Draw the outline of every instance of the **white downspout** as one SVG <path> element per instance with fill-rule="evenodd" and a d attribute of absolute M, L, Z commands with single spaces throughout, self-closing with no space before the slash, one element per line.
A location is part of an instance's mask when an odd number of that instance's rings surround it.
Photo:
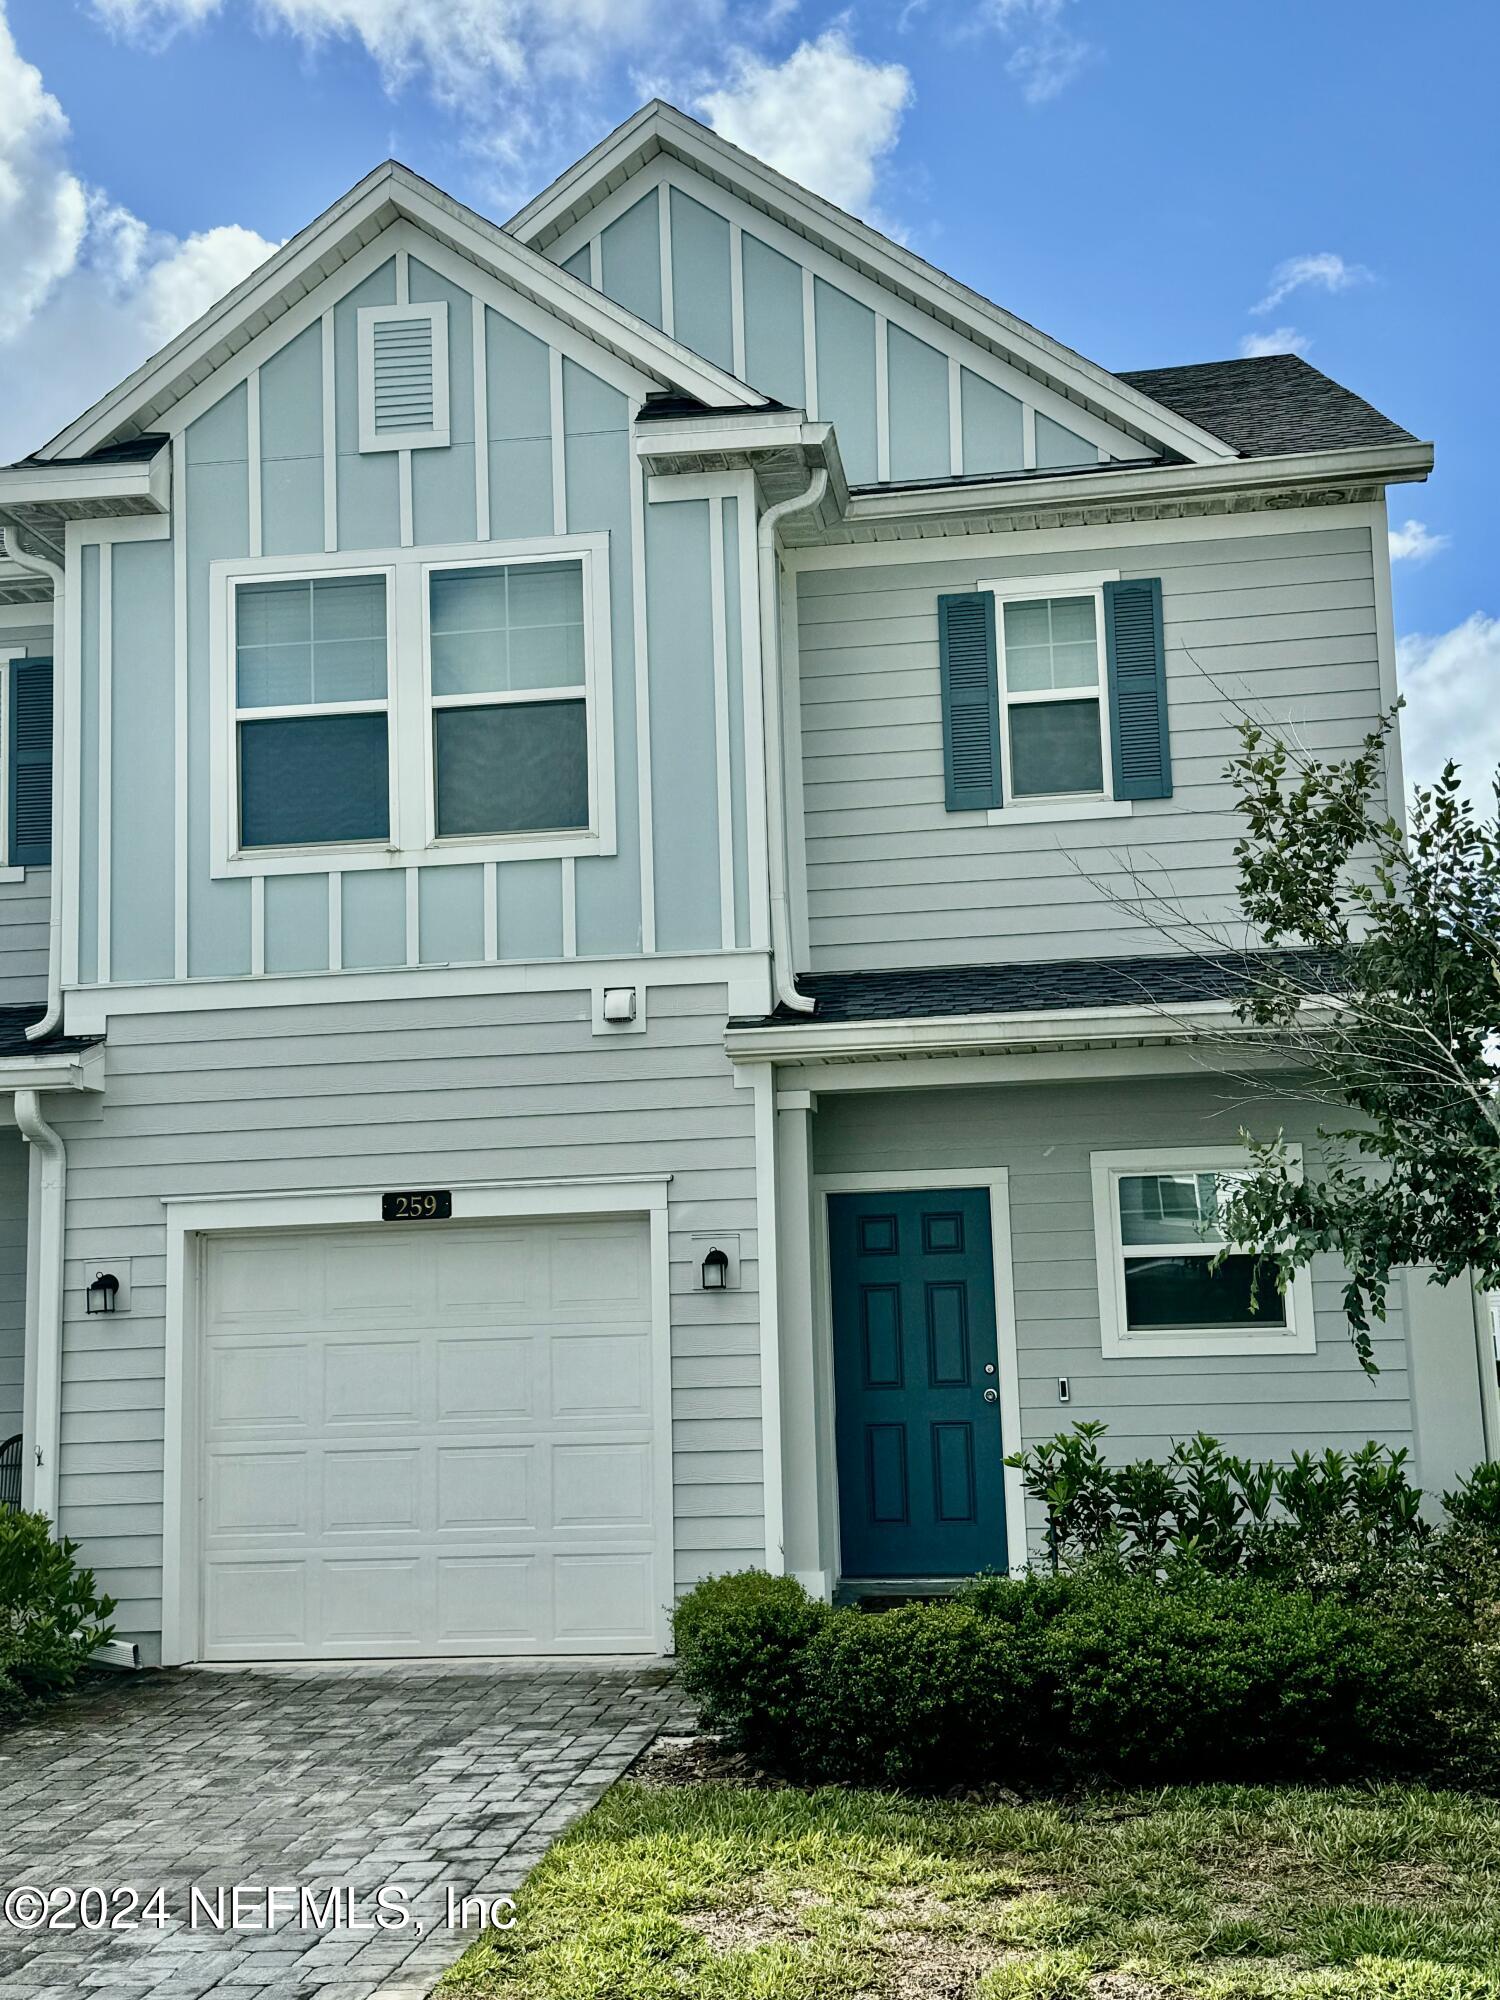
<path fill-rule="evenodd" d="M 6 551 L 22 567 L 50 579 L 53 585 L 53 778 L 52 853 L 50 872 L 47 1008 L 41 1018 L 27 1029 L 28 1040 L 40 1040 L 54 1033 L 62 1024 L 63 822 L 58 807 L 62 789 L 65 672 L 61 653 L 66 641 L 66 576 L 63 566 L 21 549 L 18 535 L 8 527 L 5 534 Z"/>
<path fill-rule="evenodd" d="M 766 739 L 765 772 L 768 860 L 773 979 L 777 1001 L 790 1012 L 812 1014 L 817 1001 L 797 992 L 794 981 L 788 901 L 779 631 L 776 608 L 775 531 L 781 520 L 819 505 L 828 487 L 827 469 L 818 469 L 803 492 L 770 507 L 759 519 L 758 533 L 761 669 L 764 725 Z"/>
<path fill-rule="evenodd" d="M 40 1165 L 36 1216 L 29 1219 L 29 1228 L 34 1222 L 36 1247 L 34 1446 L 31 1480 L 31 1507 L 57 1521 L 64 1278 L 64 1234 L 67 1158 L 63 1140 L 42 1115 L 39 1091 L 23 1088 L 14 1092 L 14 1120 L 27 1142 L 37 1149 Z"/>

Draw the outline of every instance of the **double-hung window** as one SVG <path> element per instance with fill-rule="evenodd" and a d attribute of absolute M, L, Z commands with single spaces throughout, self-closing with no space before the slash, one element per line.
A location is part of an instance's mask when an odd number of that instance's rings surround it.
<path fill-rule="evenodd" d="M 1092 800 L 1104 798 L 1108 762 L 1099 605 L 1093 592 L 1077 595 L 1006 599 L 999 605 L 999 683 L 1002 714 L 1002 754 L 1006 796 L 1020 805 L 1043 799 Z"/>
<path fill-rule="evenodd" d="M 1218 1220 L 1224 1193 L 1247 1168 L 1243 1152 L 1210 1150 L 1147 1155 L 1105 1153 L 1093 1155 L 1094 1204 L 1104 1353 L 1117 1356 L 1202 1356 L 1314 1351 L 1314 1329 L 1310 1283 L 1304 1270 L 1283 1290 L 1273 1264 L 1227 1246 Z"/>
<path fill-rule="evenodd" d="M 308 556 L 299 570 L 275 559 L 223 560 L 213 564 L 213 870 L 220 876 L 609 853 L 614 850 L 607 535 L 585 534 L 527 541 Z"/>
<path fill-rule="evenodd" d="M 389 841 L 391 822 L 389 699 L 389 574 L 381 572 L 242 582 L 235 591 L 235 704 L 240 846 L 244 849 Z"/>

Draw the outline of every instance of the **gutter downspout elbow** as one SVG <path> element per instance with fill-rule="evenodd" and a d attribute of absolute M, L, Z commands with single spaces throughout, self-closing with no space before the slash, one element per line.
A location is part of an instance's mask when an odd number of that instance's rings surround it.
<path fill-rule="evenodd" d="M 766 737 L 765 782 L 773 981 L 777 1002 L 791 1013 L 813 1014 L 817 1002 L 797 991 L 793 973 L 787 881 L 783 726 L 776 582 L 776 528 L 785 517 L 817 507 L 830 484 L 826 468 L 813 472 L 806 490 L 768 508 L 758 522 L 758 551 L 761 669 L 764 728 Z"/>
<path fill-rule="evenodd" d="M 64 1240 L 67 1158 L 63 1139 L 42 1115 L 39 1091 L 23 1088 L 14 1092 L 15 1121 L 25 1140 L 35 1149 L 39 1164 L 37 1214 L 28 1222 L 35 1227 L 36 1259 L 35 1427 L 32 1507 L 56 1522 L 59 1485 L 60 1406 L 64 1289 Z"/>
<path fill-rule="evenodd" d="M 60 651 L 66 640 L 66 574 L 63 566 L 21 548 L 19 536 L 9 527 L 5 533 L 5 550 L 20 566 L 53 582 L 53 774 L 52 853 L 50 867 L 47 1004 L 43 1016 L 26 1030 L 28 1040 L 42 1040 L 61 1027 L 63 1009 L 61 956 L 63 916 L 62 820 L 58 808 L 62 788 L 59 781 L 63 770 L 64 681 Z"/>

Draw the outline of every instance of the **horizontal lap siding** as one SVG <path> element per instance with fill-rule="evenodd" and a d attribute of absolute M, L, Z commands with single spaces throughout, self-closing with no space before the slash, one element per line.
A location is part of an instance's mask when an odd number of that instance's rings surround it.
<path fill-rule="evenodd" d="M 1375 1337 L 1380 1374 L 1367 1379 L 1354 1358 L 1340 1301 L 1341 1266 L 1324 1256 L 1313 1263 L 1318 1348 L 1308 1355 L 1106 1359 L 1102 1353 L 1089 1155 L 1094 1151 L 1232 1145 L 1242 1123 L 1270 1131 L 1281 1125 L 1316 1158 L 1317 1109 L 1279 1101 L 1258 1116 L 1236 1083 L 1199 1079 L 824 1094 L 813 1122 L 818 1173 L 1008 1168 L 1023 1440 L 1027 1445 L 1087 1418 L 1107 1422 L 1110 1457 L 1160 1456 L 1177 1439 L 1207 1430 L 1237 1454 L 1284 1459 L 1294 1450 L 1356 1447 L 1372 1437 L 1396 1447 L 1414 1445 L 1405 1331 L 1396 1287 L 1391 1318 Z M 1058 1403 L 1058 1377 L 1070 1380 L 1071 1403 Z"/>
<path fill-rule="evenodd" d="M 43 1003 L 46 998 L 50 909 L 50 869 L 28 869 L 20 882 L 0 883 L 0 1006 L 12 1007 Z"/>
<path fill-rule="evenodd" d="M 64 1356 L 61 1521 L 120 1602 L 119 1629 L 152 1643 L 159 1629 L 166 1261 L 162 1196 L 669 1173 L 677 1581 L 764 1560 L 751 1095 L 736 1089 L 721 1047 L 726 1003 L 723 988 L 653 988 L 644 1035 L 594 1038 L 587 993 L 473 997 L 118 1018 L 110 1023 L 110 1087 L 103 1105 L 68 1121 L 70 1274 L 106 1258 L 132 1258 L 133 1310 L 107 1326 L 88 1318 L 76 1286 L 68 1292 Z M 742 1253 L 743 1289 L 715 1299 L 701 1293 L 695 1232 L 737 1233 Z"/>
<path fill-rule="evenodd" d="M 972 555 L 922 563 L 803 569 L 797 579 L 809 941 L 814 970 L 989 961 L 1155 951 L 1164 941 L 1120 902 L 1146 892 L 1206 923 L 1233 922 L 1237 821 L 1223 772 L 1241 715 L 1290 730 L 1304 750 L 1335 757 L 1356 750 L 1380 710 L 1375 573 L 1368 529 L 1311 527 L 1296 531 L 1017 556 Z M 937 642 L 937 596 L 992 578 L 1097 571 L 1162 578 L 1174 784 L 1171 800 L 1137 802 L 1132 816 L 1003 827 L 945 810 Z"/>
<path fill-rule="evenodd" d="M 24 1389 L 25 1298 L 28 1178 L 27 1148 L 17 1131 L 0 1134 L 0 1442 L 21 1431 Z"/>

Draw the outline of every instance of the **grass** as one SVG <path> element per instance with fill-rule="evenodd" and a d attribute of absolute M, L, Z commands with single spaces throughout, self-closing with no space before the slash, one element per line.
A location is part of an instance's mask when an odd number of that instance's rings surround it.
<path fill-rule="evenodd" d="M 516 1928 L 479 1939 L 439 1989 L 443 2000 L 852 2000 L 852 1996 L 914 1996 L 914 2000 L 1441 2000 L 1500 2000 L 1500 1802 L 1398 1787 L 1363 1790 L 1177 1789 L 1003 1808 L 856 1791 L 752 1791 L 720 1785 L 657 1789 L 624 1782 L 546 1856 L 520 1895 Z"/>

